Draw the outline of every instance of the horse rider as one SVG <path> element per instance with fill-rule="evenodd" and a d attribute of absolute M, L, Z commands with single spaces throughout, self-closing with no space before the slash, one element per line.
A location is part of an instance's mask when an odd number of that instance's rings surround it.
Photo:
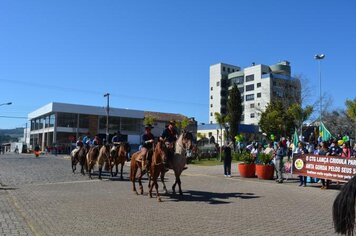
<path fill-rule="evenodd" d="M 101 141 L 99 137 L 97 136 L 95 136 L 91 143 L 92 146 L 99 146 L 101 143 Z"/>
<path fill-rule="evenodd" d="M 147 164 L 146 159 L 148 151 L 153 148 L 154 139 L 154 135 L 151 132 L 151 131 L 153 127 L 150 124 L 145 126 L 145 132 L 142 136 L 142 146 L 140 152 L 142 163 L 142 169 L 146 169 L 147 166 L 145 165 Z"/>
<path fill-rule="evenodd" d="M 82 139 L 80 136 L 76 142 L 76 148 L 72 151 L 71 155 L 74 157 L 78 151 L 79 151 L 82 146 L 83 148 L 84 143 L 83 145 Z"/>
<path fill-rule="evenodd" d="M 120 143 L 124 142 L 123 136 L 122 136 L 120 131 L 116 131 L 118 132 L 113 134 L 115 135 L 113 136 L 111 141 L 114 146 L 116 146 L 120 145 Z"/>
<path fill-rule="evenodd" d="M 178 133 L 175 127 L 175 121 L 173 120 L 171 120 L 166 127 L 162 133 L 160 140 L 165 142 L 168 149 L 168 153 L 167 157 L 168 161 L 166 163 L 165 170 L 167 171 L 169 170 L 168 165 L 169 160 L 172 160 L 174 156 L 174 148 L 175 143 L 178 138 Z"/>
<path fill-rule="evenodd" d="M 88 134 L 84 136 L 82 141 L 85 146 L 88 147 L 90 146 L 90 133 L 86 133 Z"/>

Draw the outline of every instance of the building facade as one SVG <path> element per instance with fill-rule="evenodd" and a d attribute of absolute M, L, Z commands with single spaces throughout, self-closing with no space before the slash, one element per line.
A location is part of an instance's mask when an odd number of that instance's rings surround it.
<path fill-rule="evenodd" d="M 68 153 L 68 149 L 71 149 L 78 137 L 83 137 L 89 133 L 92 139 L 97 134 L 104 142 L 106 137 L 106 123 L 107 115 L 105 107 L 100 107 L 52 102 L 30 113 L 28 117 L 30 124 L 24 135 L 25 137 L 27 146 L 32 150 L 36 144 L 40 146 L 43 151 L 46 147 L 59 149 L 63 152 Z M 132 145 L 135 150 L 141 142 L 141 137 L 144 131 L 144 127 L 143 123 L 145 116 L 153 116 L 155 119 L 155 126 L 154 131 L 156 137 L 160 136 L 167 123 L 173 119 L 179 121 L 187 117 L 183 115 L 167 113 L 149 112 L 128 109 L 114 108 L 110 107 L 109 114 L 109 140 L 115 132 L 120 131 L 124 139 Z M 196 133 L 196 121 L 194 124 Z"/>
<path fill-rule="evenodd" d="M 300 102 L 301 96 L 301 86 L 299 80 L 291 76 L 291 67 L 289 61 L 282 61 L 282 62 L 269 66 L 261 64 L 257 65 L 253 63 L 251 66 L 243 69 L 237 66 L 221 63 L 210 66 L 209 121 L 210 124 L 216 123 L 214 113 L 227 114 L 227 103 L 229 90 L 236 84 L 241 94 L 243 105 L 243 113 L 241 123 L 257 125 L 260 119 L 260 115 L 271 101 L 275 99 L 279 99 L 288 105 L 296 102 Z"/>

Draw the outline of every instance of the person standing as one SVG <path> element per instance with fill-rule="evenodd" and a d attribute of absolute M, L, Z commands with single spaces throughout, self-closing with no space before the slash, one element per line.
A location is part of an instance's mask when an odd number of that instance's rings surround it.
<path fill-rule="evenodd" d="M 232 157 L 231 153 L 232 147 L 232 143 L 230 140 L 224 147 L 223 149 L 224 153 L 224 176 L 227 177 L 231 177 L 231 167 Z"/>
<path fill-rule="evenodd" d="M 277 147 L 275 159 L 275 167 L 277 174 L 277 180 L 275 180 L 279 183 L 283 183 L 282 169 L 283 167 L 283 159 L 285 152 L 282 141 L 280 141 L 279 143 L 278 141 Z"/>

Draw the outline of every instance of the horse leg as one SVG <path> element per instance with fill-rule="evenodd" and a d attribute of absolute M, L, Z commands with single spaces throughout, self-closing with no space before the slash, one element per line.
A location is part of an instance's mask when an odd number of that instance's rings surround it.
<path fill-rule="evenodd" d="M 152 198 L 152 191 L 154 184 L 154 180 L 152 180 L 153 182 L 151 185 L 151 177 L 149 180 L 149 197 Z"/>
<path fill-rule="evenodd" d="M 88 175 L 91 180 L 92 178 L 91 173 L 91 169 L 92 167 L 90 162 L 89 161 L 88 168 Z"/>
<path fill-rule="evenodd" d="M 98 177 L 101 181 L 102 179 L 101 174 L 102 176 L 102 170 L 103 166 L 101 165 L 99 165 L 99 177 Z"/>
<path fill-rule="evenodd" d="M 155 184 L 156 194 L 158 202 L 161 202 L 162 201 L 160 195 L 159 196 L 158 185 L 157 180 L 156 178 Z"/>
<path fill-rule="evenodd" d="M 161 176 L 159 177 L 161 177 L 161 181 L 163 185 L 163 189 L 165 194 L 169 194 L 168 193 L 164 180 L 165 175 L 165 171 L 164 170 L 161 172 Z"/>
<path fill-rule="evenodd" d="M 182 195 L 183 195 L 183 193 L 181 187 L 181 181 L 179 176 L 177 179 L 177 181 L 179 189 L 179 194 Z"/>
<path fill-rule="evenodd" d="M 115 176 L 117 176 L 118 172 L 118 167 L 119 163 L 117 163 L 119 162 L 115 163 L 116 171 L 115 172 Z"/>
<path fill-rule="evenodd" d="M 120 179 L 123 180 L 123 169 L 124 163 L 121 163 L 121 170 L 120 175 Z"/>
<path fill-rule="evenodd" d="M 138 179 L 140 191 L 140 194 L 143 195 L 143 188 L 142 181 L 143 173 L 144 173 L 141 168 L 141 172 L 140 175 Z"/>
<path fill-rule="evenodd" d="M 132 184 L 133 188 L 132 189 L 138 196 L 138 193 L 136 189 L 135 182 L 137 170 L 136 164 L 133 164 L 133 162 L 131 162 L 130 177 Z"/>

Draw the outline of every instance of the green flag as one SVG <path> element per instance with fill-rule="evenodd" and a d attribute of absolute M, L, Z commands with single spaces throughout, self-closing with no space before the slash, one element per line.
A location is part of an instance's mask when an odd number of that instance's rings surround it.
<path fill-rule="evenodd" d="M 319 128 L 319 135 L 322 139 L 322 141 L 327 141 L 331 138 L 331 134 L 327 128 L 325 126 L 323 122 L 321 122 Z"/>
<path fill-rule="evenodd" d="M 295 152 L 295 151 L 298 147 L 299 138 L 298 137 L 297 131 L 296 128 L 293 136 L 293 146 L 294 144 L 293 152 Z"/>

